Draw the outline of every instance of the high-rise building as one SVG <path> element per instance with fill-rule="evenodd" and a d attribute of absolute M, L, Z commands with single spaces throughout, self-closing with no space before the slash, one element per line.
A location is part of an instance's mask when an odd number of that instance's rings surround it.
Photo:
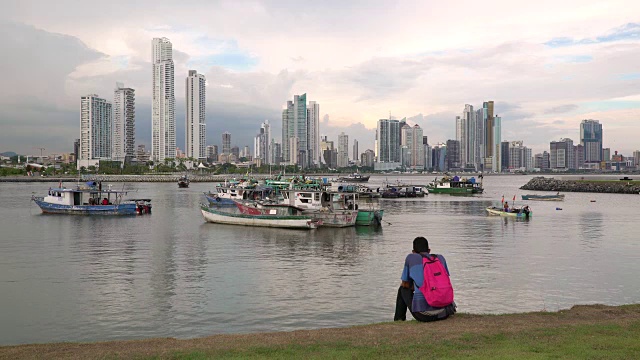
<path fill-rule="evenodd" d="M 122 83 L 116 83 L 116 88 L 114 91 L 112 135 L 112 152 L 111 156 L 112 160 L 129 162 L 136 156 L 135 151 L 135 91 L 131 88 L 125 88 Z"/>
<path fill-rule="evenodd" d="M 76 139 L 74 142 L 74 156 L 76 160 L 76 162 L 79 158 L 80 150 L 80 139 Z"/>
<path fill-rule="evenodd" d="M 231 153 L 231 134 L 228 132 L 224 132 L 222 135 L 222 154 L 227 154 L 227 155 Z"/>
<path fill-rule="evenodd" d="M 271 163 L 271 153 L 270 148 L 272 140 L 270 136 L 270 123 L 266 119 L 261 126 L 259 132 L 256 136 L 254 140 L 254 159 L 260 159 L 262 164 L 267 164 Z"/>
<path fill-rule="evenodd" d="M 198 74 L 196 70 L 189 70 L 185 83 L 186 87 L 186 107 L 185 140 L 186 156 L 199 160 L 204 160 L 206 157 L 206 108 L 205 104 L 206 100 L 206 80 L 204 75 Z"/>
<path fill-rule="evenodd" d="M 285 108 L 282 113 L 282 145 L 283 159 L 286 163 L 301 165 L 305 167 L 318 164 L 320 156 L 318 152 L 319 148 L 319 105 L 315 102 L 311 101 L 307 108 L 306 94 L 301 95 L 295 95 L 293 101 L 288 101 Z M 299 159 L 302 153 L 303 158 Z"/>
<path fill-rule="evenodd" d="M 485 160 L 485 170 L 490 170 L 499 172 L 501 170 L 495 168 L 496 161 L 494 161 L 494 155 L 497 146 L 499 146 L 501 141 L 496 141 L 494 137 L 495 133 L 494 122 L 494 101 L 488 101 L 483 103 L 483 110 L 482 114 L 484 123 L 485 121 L 484 130 L 484 144 L 485 148 L 484 152 Z"/>
<path fill-rule="evenodd" d="M 600 124 L 598 120 L 590 120 L 583 120 L 580 125 L 580 143 L 584 148 L 584 161 L 587 163 L 598 163 L 602 161 L 602 153 L 603 137 L 602 124 Z"/>
<path fill-rule="evenodd" d="M 574 169 L 576 164 L 574 156 L 575 156 L 575 152 L 572 139 L 564 138 L 559 141 L 552 141 L 550 144 L 550 169 L 559 169 L 563 170 Z"/>
<path fill-rule="evenodd" d="M 509 143 L 508 154 L 508 169 L 518 169 L 524 167 L 523 160 L 523 149 L 524 151 L 523 141 L 513 141 Z"/>
<path fill-rule="evenodd" d="M 206 151 L 207 161 L 210 162 L 216 162 L 218 159 L 218 146 L 216 145 L 209 145 L 206 147 Z"/>
<path fill-rule="evenodd" d="M 112 104 L 106 100 L 98 97 L 96 94 L 86 95 L 81 97 L 80 125 L 80 143 L 78 167 L 85 166 L 89 166 L 87 162 L 81 164 L 81 160 L 90 160 L 111 159 L 112 135 Z"/>
<path fill-rule="evenodd" d="M 309 101 L 307 108 L 307 112 L 308 146 L 310 158 L 310 165 L 315 167 L 321 164 L 320 140 L 319 115 L 319 104 L 314 101 Z"/>
<path fill-rule="evenodd" d="M 277 143 L 272 138 L 271 149 L 271 158 L 270 163 L 272 164 L 279 165 L 282 161 L 282 147 L 281 143 Z"/>
<path fill-rule="evenodd" d="M 353 141 L 353 147 L 352 158 L 356 164 L 359 160 L 359 155 L 358 142 L 355 138 Z"/>
<path fill-rule="evenodd" d="M 377 158 L 375 166 L 377 170 L 393 170 L 401 165 L 401 153 L 400 149 L 401 133 L 401 124 L 398 120 L 388 119 L 379 119 L 376 134 L 376 154 Z"/>
<path fill-rule="evenodd" d="M 579 144 L 574 146 L 574 160 L 575 162 L 572 168 L 575 169 L 579 169 L 584 168 L 585 164 L 585 153 L 586 147 L 581 144 Z"/>
<path fill-rule="evenodd" d="M 469 168 L 479 169 L 479 158 L 477 154 L 479 148 L 478 143 L 477 135 L 476 113 L 473 109 L 473 105 L 466 104 L 462 116 L 456 116 L 456 138 L 460 143 L 460 154 L 462 167 Z"/>
<path fill-rule="evenodd" d="M 337 166 L 338 168 L 347 167 L 349 163 L 348 151 L 349 145 L 348 135 L 343 132 L 338 135 L 338 143 Z"/>
<path fill-rule="evenodd" d="M 494 148 L 492 154 L 492 167 L 493 171 L 499 172 L 503 170 L 502 152 L 503 154 L 501 145 L 502 141 L 501 132 L 501 117 L 495 115 L 492 121 L 493 135 L 493 139 Z M 489 102 L 490 115 L 493 113 L 493 102 Z"/>
<path fill-rule="evenodd" d="M 500 146 L 500 150 L 501 151 L 497 152 L 494 151 L 495 154 L 499 153 L 500 155 L 500 167 L 501 171 L 504 171 L 509 169 L 510 159 L 510 143 L 507 141 L 503 141 Z"/>
<path fill-rule="evenodd" d="M 534 167 L 541 170 L 541 171 L 545 171 L 549 170 L 550 165 L 549 162 L 550 155 L 547 151 L 543 151 L 545 152 L 537 154 L 536 153 L 534 163 Z"/>
<path fill-rule="evenodd" d="M 165 158 L 176 158 L 176 137 L 174 79 L 174 64 L 172 54 L 172 43 L 166 38 L 154 38 L 152 42 L 152 71 L 153 75 L 152 82 L 152 143 L 151 156 L 154 161 L 159 162 L 163 162 Z"/>
<path fill-rule="evenodd" d="M 603 157 L 602 161 L 610 161 L 611 159 L 611 153 L 610 148 L 603 148 Z"/>
<path fill-rule="evenodd" d="M 366 149 L 365 152 L 361 154 L 360 159 L 361 166 L 368 167 L 374 167 L 375 153 L 372 149 Z"/>
<path fill-rule="evenodd" d="M 247 158 L 248 160 L 251 159 L 251 151 L 249 146 L 245 145 L 243 148 L 241 153 L 240 156 L 241 157 Z"/>
<path fill-rule="evenodd" d="M 410 126 L 404 126 L 402 129 L 403 154 L 402 161 L 402 165 L 408 169 L 419 170 L 424 170 L 424 161 L 425 157 L 424 153 L 423 136 L 423 130 L 417 124 L 412 127 Z"/>
<path fill-rule="evenodd" d="M 444 171 L 457 170 L 461 168 L 460 158 L 461 160 L 460 148 L 461 148 L 459 140 L 447 140 L 446 146 L 445 159 L 445 167 Z"/>
<path fill-rule="evenodd" d="M 438 143 L 432 147 L 432 169 L 435 171 L 439 171 L 441 172 L 446 171 L 447 164 L 447 160 L 448 160 L 446 155 L 447 151 L 446 144 L 442 143 Z"/>
<path fill-rule="evenodd" d="M 236 160 L 239 159 L 240 155 L 240 150 L 238 146 L 233 146 L 230 150 L 230 154 L 234 156 Z"/>
<path fill-rule="evenodd" d="M 640 150 L 637 150 L 633 152 L 633 165 L 635 168 L 636 169 L 640 169 Z"/>

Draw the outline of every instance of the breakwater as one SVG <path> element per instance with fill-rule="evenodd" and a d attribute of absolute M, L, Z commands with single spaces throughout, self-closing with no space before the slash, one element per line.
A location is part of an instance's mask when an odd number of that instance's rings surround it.
<path fill-rule="evenodd" d="M 520 189 L 525 190 L 550 191 L 571 192 L 611 193 L 630 194 L 640 194 L 640 181 L 624 180 L 560 180 L 552 178 L 537 177 L 530 180 L 527 184 L 523 185 Z"/>

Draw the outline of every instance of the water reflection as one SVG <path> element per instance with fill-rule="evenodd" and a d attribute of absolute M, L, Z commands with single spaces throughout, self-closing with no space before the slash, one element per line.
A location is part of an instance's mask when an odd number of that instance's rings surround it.
<path fill-rule="evenodd" d="M 598 241 L 603 237 L 603 233 L 604 223 L 602 214 L 600 212 L 588 211 L 580 214 L 579 226 L 581 230 L 582 234 L 582 238 L 581 243 L 584 247 L 593 249 L 599 247 Z"/>

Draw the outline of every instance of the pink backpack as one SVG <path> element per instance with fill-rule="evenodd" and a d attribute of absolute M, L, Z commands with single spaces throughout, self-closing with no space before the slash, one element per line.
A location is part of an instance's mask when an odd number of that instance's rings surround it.
<path fill-rule="evenodd" d="M 424 280 L 423 285 L 418 289 L 423 293 L 428 304 L 433 307 L 444 307 L 452 304 L 454 297 L 453 288 L 448 274 L 444 266 L 436 255 L 431 256 L 429 255 L 423 255 L 423 272 Z"/>

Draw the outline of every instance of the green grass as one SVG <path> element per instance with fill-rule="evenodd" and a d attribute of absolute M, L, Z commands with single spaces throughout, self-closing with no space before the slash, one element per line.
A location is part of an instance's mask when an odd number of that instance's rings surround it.
<path fill-rule="evenodd" d="M 179 352 L 172 354 L 170 358 L 195 360 L 215 358 L 220 359 L 287 359 L 291 358 L 302 359 L 334 359 L 351 358 L 374 359 L 413 359 L 417 358 L 434 359 L 610 359 L 627 359 L 640 358 L 640 322 L 636 321 L 626 325 L 580 325 L 552 328 L 536 329 L 518 332 L 504 332 L 487 335 L 476 333 L 465 333 L 455 339 L 437 342 L 430 341 L 427 337 L 421 342 L 409 341 L 402 343 L 353 344 L 348 342 L 336 342 L 318 343 L 311 345 L 292 345 L 258 347 L 249 347 L 244 350 Z"/>

